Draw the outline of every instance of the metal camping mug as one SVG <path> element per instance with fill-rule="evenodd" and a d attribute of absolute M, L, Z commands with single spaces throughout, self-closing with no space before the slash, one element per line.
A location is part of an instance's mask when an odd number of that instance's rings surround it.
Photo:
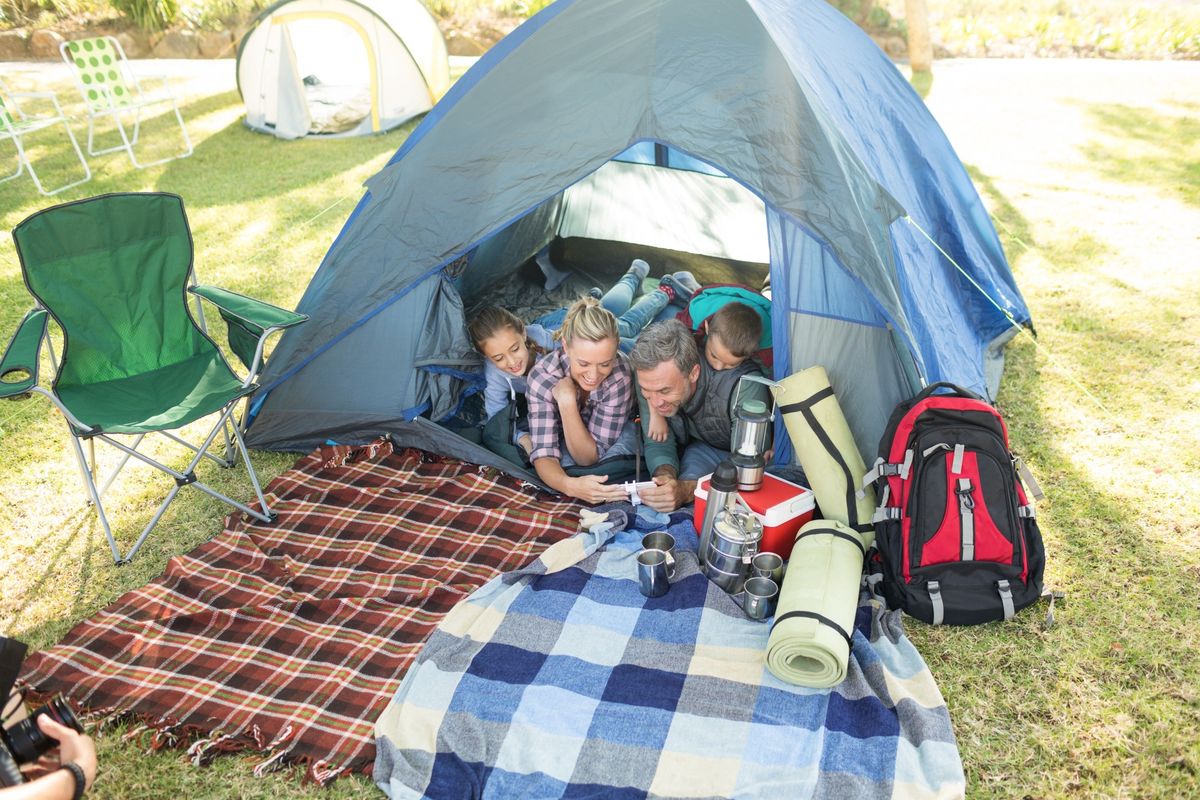
<path fill-rule="evenodd" d="M 648 597 L 659 597 L 667 593 L 669 586 L 669 579 L 674 575 L 674 564 L 668 565 L 668 553 L 662 550 L 648 549 L 640 552 L 637 558 L 637 564 L 640 593 Z"/>
<path fill-rule="evenodd" d="M 665 551 L 668 555 L 667 563 L 669 568 L 673 573 L 675 565 L 675 549 L 676 543 L 673 535 L 666 531 L 654 531 L 643 536 L 642 545 L 643 550 L 660 550 Z"/>
<path fill-rule="evenodd" d="M 742 606 L 745 613 L 750 619 L 761 621 L 771 617 L 774 613 L 778 596 L 778 586 L 771 578 L 759 577 L 753 577 L 746 581 L 743 589 Z"/>
<path fill-rule="evenodd" d="M 771 578 L 778 586 L 782 584 L 784 573 L 784 561 L 779 555 L 769 552 L 760 552 L 752 558 L 751 569 L 752 576 Z"/>

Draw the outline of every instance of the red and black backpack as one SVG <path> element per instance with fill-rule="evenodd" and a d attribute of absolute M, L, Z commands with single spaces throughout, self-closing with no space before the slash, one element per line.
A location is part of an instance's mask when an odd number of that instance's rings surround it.
<path fill-rule="evenodd" d="M 971 391 L 946 383 L 935 383 L 895 409 L 882 436 L 879 457 L 863 483 L 875 482 L 880 505 L 875 517 L 878 587 L 888 604 L 930 624 L 968 625 L 1009 618 L 1041 597 L 1045 553 L 1032 502 L 1028 500 L 1020 477 L 1025 475 L 1034 494 L 1041 499 L 1033 478 L 1010 451 L 1006 426 L 996 409 Z"/>

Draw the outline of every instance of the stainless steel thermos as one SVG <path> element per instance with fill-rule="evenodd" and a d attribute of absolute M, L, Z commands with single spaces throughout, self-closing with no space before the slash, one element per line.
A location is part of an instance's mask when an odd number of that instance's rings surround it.
<path fill-rule="evenodd" d="M 712 534 L 713 525 L 717 515 L 721 511 L 733 508 L 737 497 L 737 469 L 730 460 L 724 460 L 718 464 L 712 475 L 707 497 L 704 517 L 700 531 L 698 561 L 702 568 L 706 560 L 708 544 Z"/>

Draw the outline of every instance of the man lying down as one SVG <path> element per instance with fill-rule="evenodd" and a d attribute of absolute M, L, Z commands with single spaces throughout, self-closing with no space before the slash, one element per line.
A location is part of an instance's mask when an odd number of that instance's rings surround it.
<path fill-rule="evenodd" d="M 637 449 L 644 446 L 655 486 L 641 490 L 641 499 L 654 509 L 667 512 L 691 501 L 695 481 L 729 454 L 733 400 L 741 376 L 762 373 L 748 357 L 757 347 L 762 327 L 757 313 L 736 302 L 715 312 L 704 324 L 703 356 L 687 327 L 671 319 L 641 330 L 656 317 L 670 316 L 669 305 L 684 306 L 699 286 L 687 272 L 664 276 L 654 290 L 633 301 L 650 267 L 639 259 L 604 297 L 588 296 L 527 326 L 508 310 L 493 306 L 478 310 L 468 326 L 471 338 L 486 360 L 484 445 L 514 463 L 531 463 L 541 480 L 556 491 L 592 504 L 626 499 L 625 489 L 617 483 L 633 477 Z M 765 396 L 766 387 L 747 381 L 738 399 Z M 632 416 L 635 394 L 641 410 L 642 430 Z M 639 394 L 629 359 L 636 365 L 638 381 L 649 381 Z"/>

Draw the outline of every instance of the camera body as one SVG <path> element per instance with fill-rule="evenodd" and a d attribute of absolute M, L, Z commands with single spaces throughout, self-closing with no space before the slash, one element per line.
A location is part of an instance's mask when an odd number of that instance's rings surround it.
<path fill-rule="evenodd" d="M 35 762 L 44 754 L 58 745 L 57 741 L 44 734 L 38 726 L 36 718 L 46 714 L 61 724 L 82 733 L 82 725 L 62 695 L 55 695 L 49 702 L 33 711 L 30 715 L 9 727 L 0 727 L 0 788 L 24 783 L 25 779 L 20 770 L 20 765 Z M 11 693 L 27 650 L 26 645 L 14 639 L 0 637 L 0 706 L 4 711 L 7 719 Z"/>

